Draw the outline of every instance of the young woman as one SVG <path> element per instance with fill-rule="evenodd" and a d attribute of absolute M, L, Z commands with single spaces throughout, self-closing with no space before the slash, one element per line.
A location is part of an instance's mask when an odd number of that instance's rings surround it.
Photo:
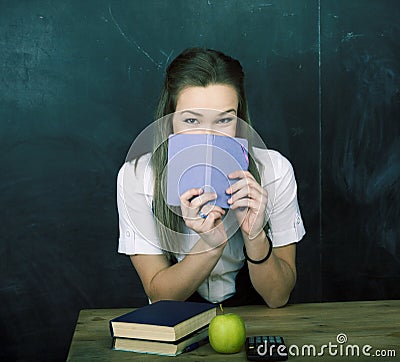
<path fill-rule="evenodd" d="M 119 172 L 117 182 L 117 198 L 120 233 L 118 252 L 128 254 L 140 278 L 150 302 L 165 299 L 205 301 L 227 305 L 266 304 L 270 307 L 279 307 L 286 304 L 296 281 L 296 265 L 295 260 L 296 244 L 305 233 L 297 201 L 297 188 L 293 170 L 289 161 L 277 152 L 265 149 L 249 148 L 250 163 L 248 171 L 236 171 L 228 176 L 235 181 L 225 192 L 230 195 L 229 210 L 208 204 L 216 199 L 215 195 L 197 188 L 189 189 L 180 196 L 180 212 L 176 212 L 166 204 L 163 188 L 164 180 L 163 176 L 167 161 L 168 135 L 175 133 L 214 133 L 234 137 L 238 137 L 238 129 L 250 124 L 244 88 L 244 73 L 238 61 L 215 50 L 192 48 L 183 52 L 169 65 L 156 114 L 154 150 L 124 163 Z M 238 232 L 228 232 L 225 221 L 228 212 L 234 214 L 238 221 Z"/>

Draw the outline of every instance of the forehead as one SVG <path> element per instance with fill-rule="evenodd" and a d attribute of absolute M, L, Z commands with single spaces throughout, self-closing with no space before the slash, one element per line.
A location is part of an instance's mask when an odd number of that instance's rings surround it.
<path fill-rule="evenodd" d="M 237 110 L 238 104 L 238 98 L 236 90 L 232 86 L 220 84 L 216 84 L 205 87 L 188 87 L 183 89 L 178 95 L 176 107 L 176 111 L 180 111 L 186 109 L 192 109 L 196 108 L 211 109 L 225 111 L 229 109 L 233 109 Z"/>

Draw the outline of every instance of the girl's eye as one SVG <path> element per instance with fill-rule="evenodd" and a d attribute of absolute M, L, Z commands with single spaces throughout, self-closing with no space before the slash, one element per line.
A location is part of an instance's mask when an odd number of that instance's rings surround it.
<path fill-rule="evenodd" d="M 198 122 L 198 120 L 194 118 L 187 118 L 189 119 L 185 119 L 184 122 L 190 124 L 197 124 Z"/>
<path fill-rule="evenodd" d="M 218 123 L 222 124 L 226 124 L 231 122 L 232 120 L 232 118 L 226 118 L 219 120 Z"/>

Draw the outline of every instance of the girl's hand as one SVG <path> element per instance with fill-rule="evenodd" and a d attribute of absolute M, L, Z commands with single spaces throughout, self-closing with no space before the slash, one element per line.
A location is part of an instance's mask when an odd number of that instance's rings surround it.
<path fill-rule="evenodd" d="M 181 204 L 182 216 L 187 227 L 198 233 L 203 240 L 211 247 L 216 247 L 226 242 L 227 240 L 227 235 L 222 220 L 222 216 L 226 213 L 223 209 L 215 205 L 204 205 L 209 202 L 216 199 L 217 195 L 214 193 L 203 193 L 203 189 L 193 188 L 182 194 L 180 198 Z"/>
<path fill-rule="evenodd" d="M 239 178 L 239 180 L 226 190 L 226 193 L 232 195 L 228 202 L 231 206 L 230 208 L 236 212 L 236 215 L 242 230 L 251 239 L 255 238 L 263 229 L 265 221 L 265 212 L 267 204 L 267 193 L 258 183 L 250 172 L 239 170 L 227 175 L 231 179 Z"/>

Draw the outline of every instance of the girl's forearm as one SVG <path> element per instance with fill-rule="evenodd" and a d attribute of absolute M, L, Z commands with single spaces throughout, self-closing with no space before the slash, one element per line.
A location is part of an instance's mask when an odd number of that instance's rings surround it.
<path fill-rule="evenodd" d="M 249 275 L 252 283 L 257 292 L 261 295 L 268 306 L 273 308 L 280 307 L 286 304 L 294 287 L 296 280 L 296 273 L 288 263 L 283 259 L 277 256 L 273 249 L 271 256 L 264 262 L 260 264 L 256 264 L 248 262 Z M 264 232 L 255 239 L 246 241 L 246 247 L 247 253 L 252 260 L 259 260 L 266 256 L 270 248 L 269 243 Z"/>
<path fill-rule="evenodd" d="M 222 253 L 226 243 L 214 248 L 207 250 L 204 240 L 200 239 L 191 251 L 182 261 L 161 270 L 152 278 L 150 285 L 150 291 L 148 296 L 152 302 L 163 299 L 181 300 L 185 300 L 191 296 L 198 288 L 201 284 L 209 275 L 217 263 Z"/>

